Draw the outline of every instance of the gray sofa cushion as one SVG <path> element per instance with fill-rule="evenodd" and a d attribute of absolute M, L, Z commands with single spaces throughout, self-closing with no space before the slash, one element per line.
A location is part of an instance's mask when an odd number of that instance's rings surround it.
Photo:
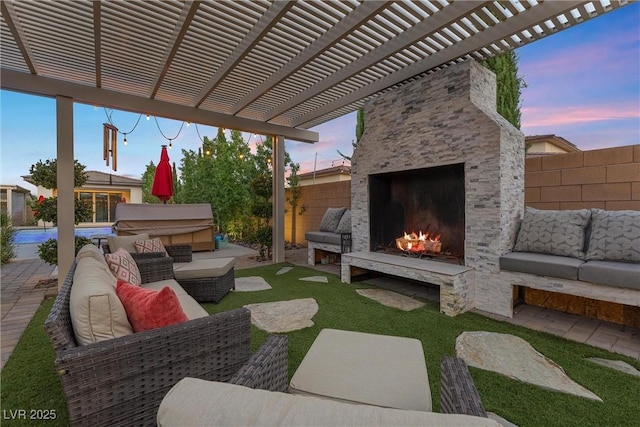
<path fill-rule="evenodd" d="M 530 252 L 579 258 L 584 258 L 585 229 L 589 221 L 591 214 L 590 210 L 539 210 L 527 206 L 523 217 L 514 250 L 518 252 Z"/>
<path fill-rule="evenodd" d="M 620 261 L 640 263 L 640 211 L 622 210 L 624 211 L 606 211 L 598 209 L 592 209 L 591 230 L 588 250 L 586 254 L 586 259 L 593 260 L 599 260 Z"/>
<path fill-rule="evenodd" d="M 499 262 L 501 270 L 506 270 L 525 273 L 547 276 L 562 278 L 573 280 L 577 280 L 578 276 L 578 269 L 580 265 L 584 264 L 584 261 L 575 258 L 552 255 L 534 253 L 518 252 L 511 252 L 500 257 Z"/>
<path fill-rule="evenodd" d="M 581 265 L 578 270 L 578 278 L 582 281 L 609 285 L 634 289 L 640 289 L 640 264 L 618 262 L 612 261 L 604 261 L 592 260 Z"/>
<path fill-rule="evenodd" d="M 335 231 L 337 233 L 351 233 L 351 210 L 347 209 L 344 213 Z"/>
<path fill-rule="evenodd" d="M 341 244 L 341 235 L 336 233 L 319 231 L 317 232 L 305 232 L 305 240 L 320 243 L 325 243 L 339 245 Z"/>
<path fill-rule="evenodd" d="M 331 232 L 335 232 L 346 209 L 344 206 L 340 208 L 328 208 L 324 215 L 322 219 L 319 227 L 319 231 Z"/>

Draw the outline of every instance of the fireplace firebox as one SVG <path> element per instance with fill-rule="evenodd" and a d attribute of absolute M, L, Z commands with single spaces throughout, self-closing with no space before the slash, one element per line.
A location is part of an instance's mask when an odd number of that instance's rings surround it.
<path fill-rule="evenodd" d="M 465 212 L 465 194 L 464 163 L 370 175 L 369 180 L 370 202 L 370 251 L 389 251 L 398 253 L 427 255 L 439 253 L 464 260 Z M 419 243 L 418 237 L 422 234 L 426 242 Z"/>

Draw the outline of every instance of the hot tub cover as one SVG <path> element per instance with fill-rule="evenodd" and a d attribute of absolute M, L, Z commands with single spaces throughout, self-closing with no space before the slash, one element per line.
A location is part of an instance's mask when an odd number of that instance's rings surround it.
<path fill-rule="evenodd" d="M 143 204 L 121 203 L 116 206 L 115 215 L 116 219 L 112 227 L 115 234 L 137 234 L 147 232 L 151 236 L 171 235 L 193 233 L 211 228 L 214 226 L 211 204 Z"/>

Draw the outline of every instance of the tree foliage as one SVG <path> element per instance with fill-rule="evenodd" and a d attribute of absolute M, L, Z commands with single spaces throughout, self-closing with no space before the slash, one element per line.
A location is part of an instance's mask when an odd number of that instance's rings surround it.
<path fill-rule="evenodd" d="M 142 202 L 145 203 L 155 204 L 160 203 L 159 199 L 151 194 L 153 183 L 156 167 L 157 166 L 151 161 L 146 167 L 145 171 L 142 175 Z"/>
<path fill-rule="evenodd" d="M 0 265 L 4 265 L 10 261 L 15 255 L 15 243 L 14 243 L 16 231 L 12 225 L 11 217 L 5 212 L 0 212 Z"/>
<path fill-rule="evenodd" d="M 57 189 L 57 160 L 47 160 L 43 163 L 40 159 L 38 162 L 30 167 L 31 181 L 36 185 L 52 190 Z M 57 197 L 41 198 L 31 201 L 30 205 L 33 210 L 35 219 L 57 224 Z M 93 215 L 92 207 L 78 199 L 74 199 L 74 223 L 86 222 L 91 220 Z M 84 171 L 86 167 L 74 159 L 74 188 L 82 187 L 86 183 L 88 176 Z"/>
<path fill-rule="evenodd" d="M 29 168 L 32 183 L 37 186 L 41 186 L 47 189 L 57 189 L 57 160 L 51 160 L 49 159 L 44 162 L 40 160 Z M 86 167 L 74 159 L 74 187 L 77 188 L 82 187 L 86 182 L 88 178 L 84 171 Z"/>
<path fill-rule="evenodd" d="M 491 58 L 483 62 L 483 65 L 495 73 L 497 82 L 497 112 L 517 128 L 520 129 L 521 125 L 521 90 L 527 86 L 522 76 L 518 76 L 518 59 L 517 55 L 513 50 Z"/>

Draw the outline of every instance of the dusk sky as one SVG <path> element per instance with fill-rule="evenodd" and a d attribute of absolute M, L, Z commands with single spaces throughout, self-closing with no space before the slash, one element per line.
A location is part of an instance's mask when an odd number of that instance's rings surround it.
<path fill-rule="evenodd" d="M 519 71 L 527 85 L 522 94 L 522 132 L 526 135 L 554 134 L 563 137 L 583 150 L 640 144 L 640 4 L 634 3 L 518 49 Z M 0 184 L 15 184 L 36 192 L 35 188 L 20 177 L 28 174 L 30 166 L 39 160 L 56 159 L 55 100 L 2 90 L 0 94 L 1 121 L 0 126 Z M 352 154 L 351 142 L 355 139 L 356 114 L 352 113 L 312 129 L 320 133 L 320 142 L 314 144 L 286 141 L 286 148 L 294 161 L 301 164 L 301 172 L 312 172 L 317 155 L 316 169 L 323 169 L 343 162 L 336 150 Z M 159 163 L 161 145 L 169 143 L 162 136 L 154 119 L 147 120 L 143 115 L 135 131 L 127 136 L 128 146 L 122 146 L 123 136 L 118 136 L 118 170 L 115 174 L 140 178 L 149 162 Z M 75 158 L 89 170 L 111 172 L 102 159 L 102 124 L 107 121 L 105 109 L 75 103 L 74 112 Z M 207 126 L 197 126 L 183 127 L 169 154 L 171 161 L 180 166 L 181 149 L 197 150 L 201 143 L 199 136 L 215 137 L 218 129 Z M 130 132 L 140 115 L 113 110 L 111 118 L 120 131 Z M 160 128 L 166 137 L 173 138 L 178 132 L 182 122 L 158 118 Z M 247 134 L 252 143 L 256 139 Z"/>

